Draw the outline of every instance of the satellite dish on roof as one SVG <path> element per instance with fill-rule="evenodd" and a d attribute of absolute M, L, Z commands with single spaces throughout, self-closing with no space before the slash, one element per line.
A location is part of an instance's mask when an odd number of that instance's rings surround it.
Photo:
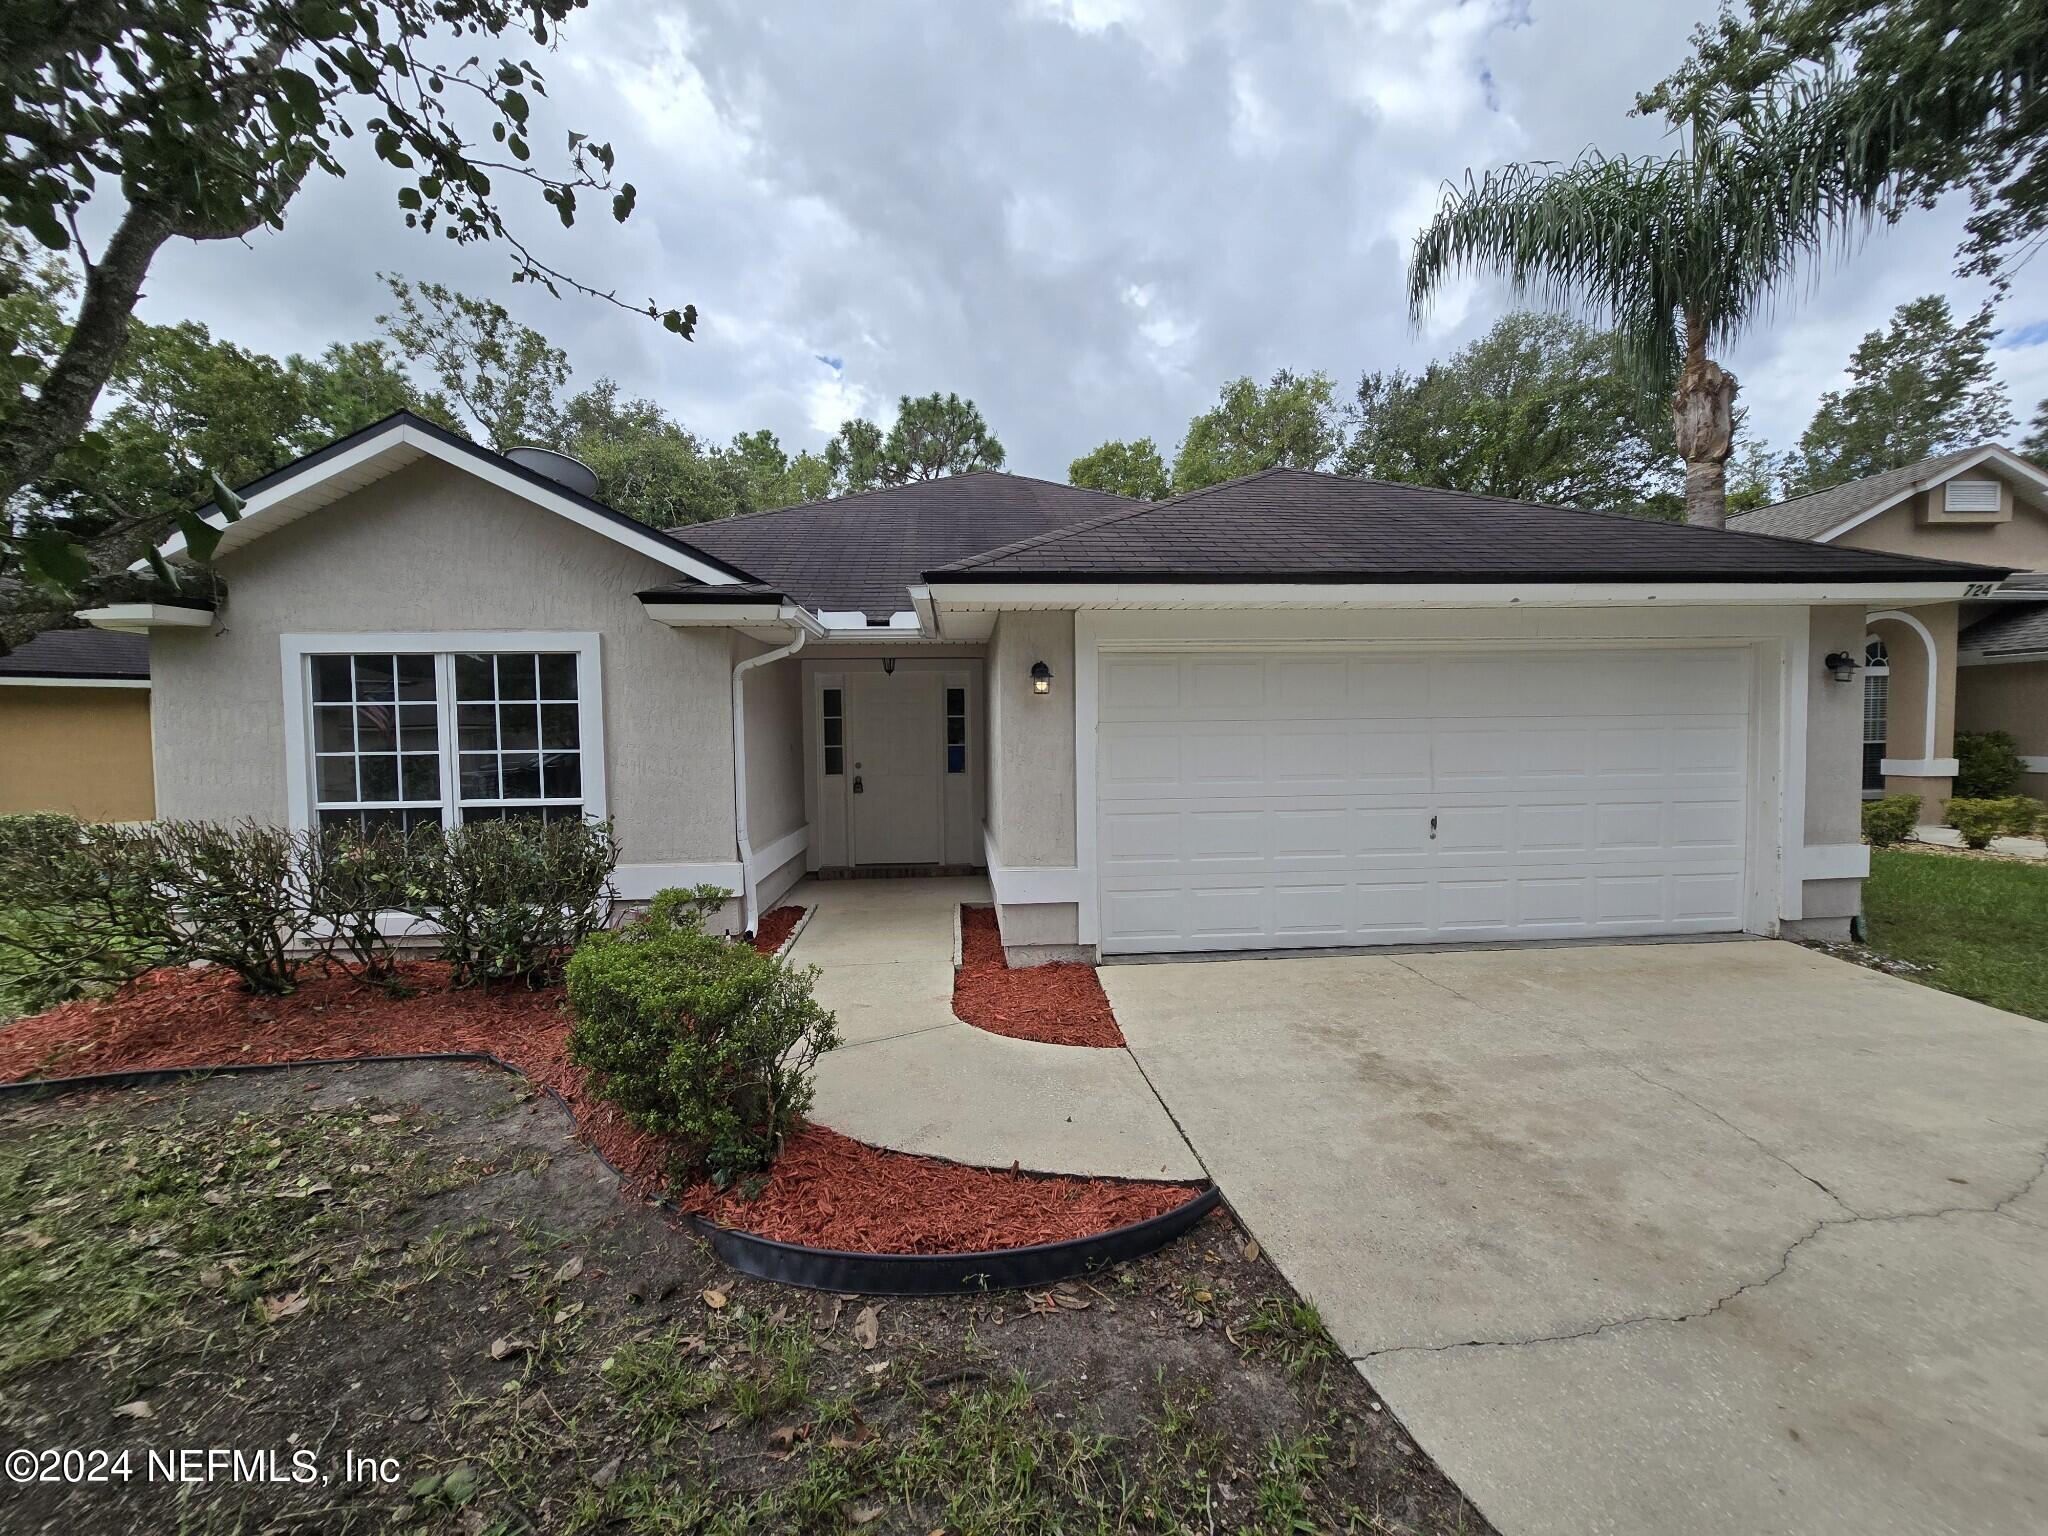
<path fill-rule="evenodd" d="M 595 498 L 598 491 L 598 477 L 590 467 L 570 455 L 539 446 L 522 445 L 511 448 L 504 456 L 522 467 L 542 475 L 583 496 Z"/>

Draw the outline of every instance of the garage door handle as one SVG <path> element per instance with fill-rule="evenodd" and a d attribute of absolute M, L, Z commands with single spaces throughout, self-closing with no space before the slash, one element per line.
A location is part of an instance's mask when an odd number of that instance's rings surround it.
<path fill-rule="evenodd" d="M 1429 826 L 1429 832 L 1431 840 L 1435 840 L 1437 836 L 1438 826 L 1438 820 L 1437 816 L 1433 814 L 1430 819 Z"/>

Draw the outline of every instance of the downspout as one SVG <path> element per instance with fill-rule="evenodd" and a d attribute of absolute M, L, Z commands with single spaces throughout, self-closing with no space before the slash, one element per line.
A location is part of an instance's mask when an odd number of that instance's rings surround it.
<path fill-rule="evenodd" d="M 757 900 L 753 869 L 753 854 L 748 821 L 744 686 L 746 674 L 755 668 L 793 656 L 804 647 L 809 633 L 800 621 L 793 640 L 781 647 L 741 661 L 734 666 L 732 678 L 732 723 L 736 836 L 740 867 L 742 933 L 749 936 L 757 931 Z"/>

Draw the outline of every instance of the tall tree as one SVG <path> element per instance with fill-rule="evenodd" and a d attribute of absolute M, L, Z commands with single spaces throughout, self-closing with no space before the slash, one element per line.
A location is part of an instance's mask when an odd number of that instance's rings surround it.
<path fill-rule="evenodd" d="M 1785 497 L 1783 489 L 1784 464 L 1762 439 L 1753 437 L 1741 439 L 1739 420 L 1736 428 L 1740 443 L 1727 464 L 1727 502 L 1730 513 L 1748 512 L 1773 504 Z"/>
<path fill-rule="evenodd" d="M 822 457 L 806 449 L 791 457 L 782 447 L 776 434 L 766 428 L 736 435 L 726 452 L 738 465 L 746 487 L 746 496 L 750 510 L 774 509 L 823 499 L 831 493 L 831 470 Z"/>
<path fill-rule="evenodd" d="M 1283 368 L 1263 387 L 1247 376 L 1224 384 L 1217 405 L 1193 418 L 1177 452 L 1172 472 L 1172 486 L 1176 495 L 1272 467 L 1318 470 L 1330 463 L 1342 447 L 1342 428 L 1333 379 L 1320 372 L 1300 376 Z"/>
<path fill-rule="evenodd" d="M 1857 132 L 1827 92 L 1794 90 L 1755 102 L 1740 119 L 1686 130 L 1670 155 L 1633 159 L 1589 151 L 1569 167 L 1509 165 L 1451 190 L 1433 221 L 1416 239 L 1409 275 L 1410 310 L 1419 317 L 1431 297 L 1457 272 L 1474 269 L 1504 273 L 1517 295 L 1536 294 L 1613 327 L 1625 363 L 1649 386 L 1673 387 L 1671 410 L 1676 449 L 1684 461 L 1687 521 L 1717 528 L 1725 522 L 1725 463 L 1732 449 L 1737 381 L 1711 355 L 1734 339 L 1810 257 L 1856 231 L 1886 195 L 1861 177 Z"/>
<path fill-rule="evenodd" d="M 749 510 L 744 477 L 717 449 L 674 420 L 653 400 L 624 398 L 617 382 L 606 378 L 568 400 L 547 443 L 584 461 L 596 473 L 603 501 L 657 528 L 706 521 Z"/>
<path fill-rule="evenodd" d="M 2028 437 L 2022 442 L 2020 451 L 2037 465 L 2048 468 L 2048 399 L 2044 399 L 2039 405 L 2031 424 Z"/>
<path fill-rule="evenodd" d="M 310 442 L 302 432 L 298 446 L 304 451 L 345 435 L 403 409 L 458 433 L 464 432 L 452 401 L 439 391 L 422 391 L 411 381 L 385 341 L 332 343 L 315 359 L 295 355 L 286 359 L 286 366 L 301 382 L 316 435 Z"/>
<path fill-rule="evenodd" d="M 582 192 L 610 192 L 613 218 L 626 219 L 636 200 L 630 183 L 612 189 L 613 150 L 581 134 L 569 135 L 564 163 L 549 171 L 533 161 L 530 101 L 546 89 L 534 65 L 518 58 L 446 64 L 428 56 L 437 41 L 466 48 L 522 33 L 544 47 L 581 0 L 322 0 L 316 4 L 253 3 L 249 0 L 134 0 L 80 5 L 41 0 L 0 8 L 0 221 L 76 258 L 86 280 L 60 349 L 47 359 L 0 336 L 0 503 L 8 502 L 84 435 L 101 392 L 115 375 L 144 281 L 157 255 L 169 242 L 233 240 L 282 223 L 288 206 L 308 177 L 343 173 L 340 141 L 362 131 L 375 157 L 400 174 L 396 198 L 406 224 L 465 243 L 495 243 L 510 254 L 513 280 L 574 289 L 640 310 L 567 275 L 538 256 L 504 217 L 499 187 L 524 180 L 565 226 L 574 223 Z M 49 558 L 74 576 L 85 551 L 24 543 L 0 529 L 0 574 L 56 580 Z M 695 328 L 693 308 L 662 310 L 650 300 L 643 311 L 686 337 Z M 486 124 L 495 149 L 473 137 Z M 196 552 L 206 530 L 187 530 Z M 94 246 L 85 231 L 107 231 Z"/>
<path fill-rule="evenodd" d="M 863 418 L 851 418 L 844 422 L 826 446 L 824 457 L 831 479 L 833 495 L 841 495 L 871 490 L 892 482 L 888 476 L 884 433 L 876 424 Z"/>
<path fill-rule="evenodd" d="M 497 301 L 466 295 L 434 282 L 413 283 L 394 274 L 380 274 L 396 300 L 397 312 L 376 317 L 402 355 L 429 370 L 444 391 L 471 417 L 491 446 L 501 452 L 522 444 L 545 444 L 559 433 L 559 392 L 570 377 L 566 354 L 539 332 L 514 320 Z"/>
<path fill-rule="evenodd" d="M 1162 500 L 1173 491 L 1165 462 L 1153 440 L 1148 437 L 1129 442 L 1110 440 L 1070 463 L 1069 484 L 1143 500 Z"/>
<path fill-rule="evenodd" d="M 1848 387 L 1826 393 L 1786 468 L 1790 495 L 1801 495 L 1905 465 L 1936 454 L 1999 439 L 2014 425 L 2008 394 L 1990 357 L 1990 343 L 1996 334 L 1988 306 L 1958 325 L 1946 297 L 1929 295 L 1898 306 L 1887 328 L 1867 333 L 1850 357 Z"/>
<path fill-rule="evenodd" d="M 901 396 L 897 416 L 886 435 L 878 425 L 859 417 L 844 421 L 822 455 L 835 496 L 954 474 L 1002 469 L 1006 453 L 973 401 L 935 392 L 921 397 Z"/>
<path fill-rule="evenodd" d="M 1840 111 L 1856 125 L 1857 154 L 1851 168 L 1869 188 L 1895 177 L 1901 198 L 1885 210 L 1893 218 L 1907 205 L 1928 206 L 1950 189 L 1967 188 L 1974 210 L 1960 255 L 1963 271 L 1998 277 L 2010 260 L 2025 260 L 2048 235 L 2048 22 L 2038 5 L 2003 0 L 1744 0 L 1740 10 L 1725 2 L 1717 20 L 1694 29 L 1694 55 L 1662 83 L 1638 97 L 1638 111 L 1661 112 L 1675 122 L 1713 121 L 1744 111 L 1770 93 L 1818 80 L 1841 97 Z"/>
<path fill-rule="evenodd" d="M 1607 511 L 1663 513 L 1676 483 L 1668 405 L 1626 367 L 1613 335 L 1566 316 L 1518 311 L 1503 317 L 1483 336 L 1413 376 L 1399 369 L 1362 375 L 1352 413 L 1354 431 L 1338 465 L 1343 473 Z"/>
<path fill-rule="evenodd" d="M 974 403 L 950 392 L 943 396 L 935 392 L 921 397 L 903 397 L 882 450 L 888 479 L 896 483 L 974 472 L 1001 470 L 1006 452 Z"/>

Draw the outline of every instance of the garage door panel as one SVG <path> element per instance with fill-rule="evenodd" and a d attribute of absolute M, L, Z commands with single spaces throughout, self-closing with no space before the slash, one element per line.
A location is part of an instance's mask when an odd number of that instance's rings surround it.
<path fill-rule="evenodd" d="M 1101 941 L 1106 950 L 1224 949 L 1723 930 L 1740 928 L 1747 893 L 1748 662 L 1746 652 L 1735 650 L 1397 657 L 1223 654 L 1146 658 L 1101 690 L 1097 739 Z"/>

